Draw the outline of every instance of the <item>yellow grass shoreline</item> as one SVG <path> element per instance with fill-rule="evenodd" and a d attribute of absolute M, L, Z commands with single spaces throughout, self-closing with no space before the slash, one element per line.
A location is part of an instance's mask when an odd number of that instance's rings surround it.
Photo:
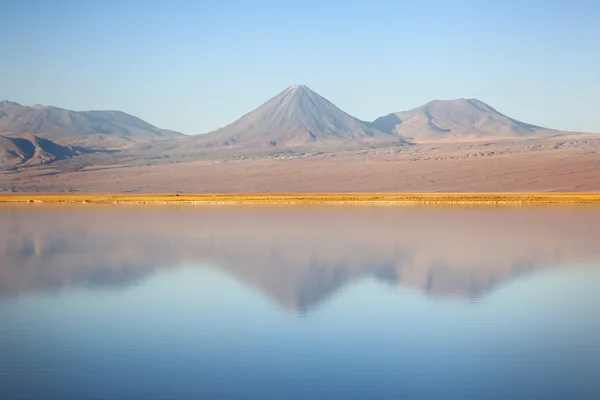
<path fill-rule="evenodd" d="M 600 193 L 557 193 L 550 193 L 317 193 L 275 194 L 178 194 L 43 194 L 39 193 L 5 194 L 0 194 L 0 204 L 21 204 L 26 203 L 41 204 L 182 204 L 199 205 L 222 204 L 363 204 L 401 205 L 420 204 L 578 204 L 600 204 Z"/>

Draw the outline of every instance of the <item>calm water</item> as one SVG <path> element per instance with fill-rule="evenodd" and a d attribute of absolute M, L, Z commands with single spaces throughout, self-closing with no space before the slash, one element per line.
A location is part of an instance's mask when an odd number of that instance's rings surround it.
<path fill-rule="evenodd" d="M 451 398 L 600 399 L 600 207 L 503 208 L 235 207 L 65 207 L 0 207 L 0 399 L 348 399 Z"/>

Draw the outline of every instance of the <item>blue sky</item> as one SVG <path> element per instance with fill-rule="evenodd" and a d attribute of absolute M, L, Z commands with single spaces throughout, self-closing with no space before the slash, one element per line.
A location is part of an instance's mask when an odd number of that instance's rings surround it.
<path fill-rule="evenodd" d="M 1 3 L 0 22 L 0 97 L 29 105 L 40 103 L 78 110 L 97 109 L 117 109 L 130 113 L 158 126 L 188 133 L 203 133 L 228 124 L 292 84 L 305 84 L 357 118 L 370 120 L 387 113 L 413 108 L 433 99 L 478 98 L 510 116 L 523 121 L 559 129 L 600 132 L 600 1 L 491 1 L 409 1 L 294 1 L 133 1 L 22 1 Z"/>

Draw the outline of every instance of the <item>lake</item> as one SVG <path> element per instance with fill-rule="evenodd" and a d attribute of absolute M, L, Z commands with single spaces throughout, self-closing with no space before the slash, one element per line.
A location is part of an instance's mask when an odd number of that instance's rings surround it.
<path fill-rule="evenodd" d="M 0 399 L 26 399 L 452 399 L 600 399 L 600 206 L 494 207 L 252 206 L 28 206 L 0 206 Z"/>

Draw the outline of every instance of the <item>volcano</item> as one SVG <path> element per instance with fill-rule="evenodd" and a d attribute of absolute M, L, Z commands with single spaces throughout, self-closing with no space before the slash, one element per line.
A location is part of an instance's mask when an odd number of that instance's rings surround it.
<path fill-rule="evenodd" d="M 463 98 L 451 100 L 434 100 L 426 104 L 411 110 L 389 114 L 373 121 L 373 126 L 382 131 L 402 136 L 414 141 L 433 140 L 456 138 L 491 138 L 514 137 L 543 137 L 561 133 L 557 131 L 521 122 L 504 115 L 480 100 Z"/>
<path fill-rule="evenodd" d="M 358 119 L 348 114 L 320 95 L 303 85 L 295 85 L 286 89 L 259 107 L 229 125 L 205 135 L 200 135 L 195 138 L 201 146 L 211 147 L 232 146 L 246 149 L 257 148 L 267 148 L 282 149 L 307 147 L 324 149 L 328 151 L 408 144 L 405 139 L 392 132 L 385 132 L 377 128 L 373 124 Z"/>

